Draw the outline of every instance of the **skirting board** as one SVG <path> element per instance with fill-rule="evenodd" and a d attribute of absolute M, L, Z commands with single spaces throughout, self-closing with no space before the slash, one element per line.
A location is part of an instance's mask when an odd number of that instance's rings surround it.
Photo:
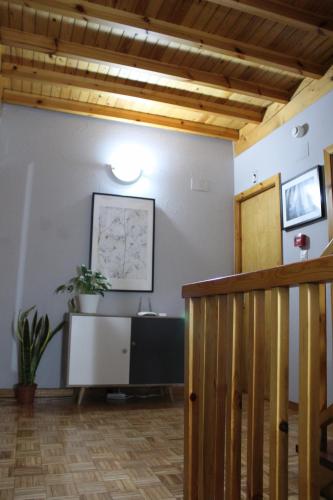
<path fill-rule="evenodd" d="M 74 389 L 70 388 L 41 388 L 36 390 L 36 397 L 45 398 L 53 398 L 72 397 L 74 393 Z M 184 395 L 184 386 L 175 386 L 173 388 L 175 399 L 179 400 L 183 399 Z M 0 389 L 0 398 L 14 398 L 15 394 L 14 389 Z"/>
<path fill-rule="evenodd" d="M 47 398 L 73 397 L 73 389 L 69 388 L 41 388 L 36 390 L 36 397 Z M 14 389 L 0 389 L 0 398 L 14 398 L 15 394 Z"/>
<path fill-rule="evenodd" d="M 36 397 L 47 398 L 73 397 L 73 389 L 69 388 L 58 388 L 42 389 L 36 389 Z M 175 399 L 179 400 L 183 399 L 184 395 L 184 390 L 183 386 L 177 386 L 173 388 Z M 0 389 L 0 398 L 14 398 L 15 394 L 13 389 Z M 289 400 L 289 409 L 296 411 L 298 411 L 298 403 Z"/>

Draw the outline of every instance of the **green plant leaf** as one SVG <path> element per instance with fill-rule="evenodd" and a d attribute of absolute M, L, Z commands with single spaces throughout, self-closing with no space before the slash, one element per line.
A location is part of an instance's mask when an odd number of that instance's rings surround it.
<path fill-rule="evenodd" d="M 22 366 L 23 372 L 21 375 L 23 379 L 23 384 L 28 384 L 32 383 L 31 380 L 31 356 L 30 329 L 29 322 L 26 317 L 24 321 L 23 332 L 23 340 L 22 345 L 23 361 Z"/>
<path fill-rule="evenodd" d="M 62 322 L 51 332 L 48 315 L 42 316 L 39 319 L 37 309 L 30 324 L 29 317 L 30 313 L 35 309 L 35 305 L 25 311 L 19 313 L 17 320 L 15 332 L 19 348 L 19 381 L 23 384 L 33 384 L 35 379 L 37 369 L 39 365 L 42 356 L 46 348 L 53 336 L 59 332 L 63 327 L 64 322 Z"/>
<path fill-rule="evenodd" d="M 62 285 L 55 290 L 64 291 L 70 293 L 81 294 L 99 294 L 104 296 L 104 291 L 108 291 L 111 290 L 111 285 L 106 277 L 102 273 L 98 271 L 94 272 L 90 269 L 88 269 L 85 265 L 77 266 L 77 275 L 71 278 L 66 284 Z"/>

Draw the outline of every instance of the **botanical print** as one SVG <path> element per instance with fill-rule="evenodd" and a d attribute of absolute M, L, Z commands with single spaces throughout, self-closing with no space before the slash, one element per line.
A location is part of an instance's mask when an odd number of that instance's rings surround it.
<path fill-rule="evenodd" d="M 98 235 L 97 266 L 100 272 L 112 281 L 112 279 L 136 279 L 147 280 L 147 257 L 148 235 L 148 211 L 143 209 L 136 209 L 107 206 L 100 206 L 98 222 Z"/>
<path fill-rule="evenodd" d="M 153 291 L 154 241 L 155 199 L 97 193 L 93 193 L 90 260 L 91 269 L 101 272 L 110 282 L 112 286 L 112 291 Z"/>

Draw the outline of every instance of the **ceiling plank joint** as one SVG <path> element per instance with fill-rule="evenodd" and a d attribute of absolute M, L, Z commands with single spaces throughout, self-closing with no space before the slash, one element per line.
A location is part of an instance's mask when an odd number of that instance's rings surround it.
<path fill-rule="evenodd" d="M 194 97 L 189 93 L 180 95 L 167 90 L 165 87 L 153 86 L 150 88 L 140 87 L 125 81 L 119 83 L 119 78 L 115 81 L 105 80 L 94 78 L 85 72 L 84 76 L 77 74 L 71 74 L 52 70 L 47 70 L 32 66 L 3 62 L 2 75 L 7 78 L 34 81 L 46 82 L 67 87 L 76 87 L 90 90 L 134 97 L 138 99 L 144 99 L 190 109 L 196 111 L 205 111 L 217 115 L 227 116 L 253 123 L 261 123 L 263 116 L 264 108 L 253 107 L 253 109 L 239 106 L 237 104 L 219 103 L 206 99 L 202 96 Z"/>
<path fill-rule="evenodd" d="M 167 63 L 153 59 L 83 44 L 63 40 L 47 36 L 31 33 L 4 27 L 0 27 L 0 42 L 5 45 L 39 51 L 47 54 L 51 57 L 57 56 L 74 57 L 92 62 L 105 63 L 121 67 L 128 67 L 165 75 L 184 81 L 195 83 L 263 99 L 285 103 L 289 101 L 291 95 L 286 91 L 251 81 L 230 77 L 226 77 L 220 74 L 180 65 Z"/>
<path fill-rule="evenodd" d="M 277 68 L 301 76 L 315 78 L 320 78 L 325 72 L 326 68 L 314 61 L 308 61 L 280 52 L 224 36 L 216 35 L 203 31 L 149 17 L 83 0 L 78 2 L 74 0 L 14 0 L 13 3 L 48 12 L 52 11 L 64 16 L 113 26 L 117 24 L 131 27 L 147 34 L 153 33 L 173 41 L 189 46 L 232 57 L 239 60 L 264 65 L 270 68 Z"/>
<path fill-rule="evenodd" d="M 275 0 L 208 0 L 211 2 L 225 7 L 234 9 L 242 12 L 278 22 L 301 30 L 313 32 L 320 36 L 333 37 L 333 18 L 331 17 L 322 15 L 318 12 L 312 12 L 305 10 L 293 5 Z M 318 0 L 318 4 L 321 2 Z"/>
<path fill-rule="evenodd" d="M 40 109 L 56 111 L 111 120 L 122 121 L 143 125 L 147 125 L 159 128 L 173 129 L 178 131 L 230 140 L 234 141 L 239 138 L 238 130 L 225 127 L 220 127 L 199 122 L 192 121 L 173 118 L 118 108 L 87 103 L 77 101 L 24 93 L 5 89 L 3 98 L 5 103 L 27 106 Z"/>

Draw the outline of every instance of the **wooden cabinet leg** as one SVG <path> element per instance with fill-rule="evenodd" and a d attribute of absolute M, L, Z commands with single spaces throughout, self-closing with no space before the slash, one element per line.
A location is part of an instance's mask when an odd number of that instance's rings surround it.
<path fill-rule="evenodd" d="M 80 406 L 84 397 L 85 392 L 86 388 L 85 387 L 81 387 L 79 390 L 77 401 L 77 404 Z"/>
<path fill-rule="evenodd" d="M 174 397 L 173 388 L 172 386 L 168 386 L 167 391 L 168 389 L 168 394 L 171 402 L 174 403 Z"/>

